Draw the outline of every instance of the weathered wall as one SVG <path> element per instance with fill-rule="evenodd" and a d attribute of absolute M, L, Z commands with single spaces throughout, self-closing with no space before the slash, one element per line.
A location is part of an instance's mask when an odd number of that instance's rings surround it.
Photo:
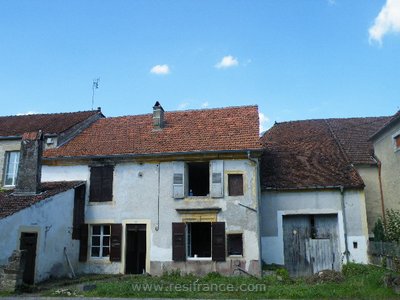
<path fill-rule="evenodd" d="M 341 194 L 339 190 L 323 190 L 319 191 L 295 191 L 281 192 L 265 191 L 262 193 L 261 208 L 261 228 L 262 258 L 265 263 L 284 265 L 283 226 L 283 215 L 331 214 L 337 214 L 338 218 L 338 222 L 340 249 L 341 253 L 345 252 L 343 212 L 341 204 Z M 345 191 L 344 196 L 345 201 L 349 251 L 350 251 L 350 261 L 364 263 L 368 263 L 367 252 L 367 242 L 368 240 L 364 193 L 361 191 Z M 353 242 L 357 242 L 357 250 L 353 246 Z"/>
<path fill-rule="evenodd" d="M 0 178 L 1 182 L 0 186 L 3 186 L 4 182 L 4 171 L 5 165 L 6 151 L 18 151 L 20 150 L 20 146 L 21 140 L 0 140 Z"/>
<path fill-rule="evenodd" d="M 9 257 L 14 250 L 19 249 L 21 232 L 38 232 L 36 263 L 35 272 L 35 282 L 41 281 L 51 276 L 63 276 L 70 273 L 64 254 L 64 247 L 66 247 L 68 255 L 75 269 L 77 266 L 79 246 L 79 242 L 72 239 L 73 210 L 74 200 L 74 188 L 46 199 L 16 213 L 0 220 L 0 235 L 7 243 L 0 243 L 0 265 L 6 264 Z"/>
<path fill-rule="evenodd" d="M 123 230 L 122 249 L 125 249 L 125 234 L 126 224 L 147 224 L 147 255 L 146 268 L 152 274 L 160 274 L 166 269 L 182 268 L 188 272 L 192 271 L 197 262 L 189 262 L 177 264 L 172 261 L 172 222 L 182 222 L 182 216 L 175 209 L 200 208 L 222 208 L 217 217 L 218 222 L 226 222 L 226 233 L 233 232 L 242 232 L 244 251 L 242 267 L 254 273 L 257 272 L 259 257 L 257 212 L 239 205 L 239 202 L 257 210 L 257 177 L 255 163 L 245 159 L 240 160 L 224 160 L 224 198 L 214 199 L 207 197 L 189 197 L 178 201 L 172 197 L 173 166 L 173 162 L 151 163 L 120 163 L 115 166 L 113 185 L 113 202 L 103 203 L 86 203 L 86 223 L 93 224 L 100 224 L 123 223 Z M 44 166 L 42 178 L 47 181 L 65 178 L 69 180 L 90 180 L 90 169 L 86 166 Z M 87 263 L 82 264 L 82 271 L 100 273 L 124 273 L 125 267 L 125 254 L 123 250 L 121 263 L 110 263 L 108 259 L 93 259 L 89 257 Z M 228 196 L 228 176 L 230 172 L 243 172 L 244 188 L 244 196 Z M 226 263 L 202 262 L 205 270 L 229 269 L 234 259 L 228 258 Z M 88 183 L 87 198 L 89 193 L 90 183 Z M 158 203 L 158 190 L 159 189 L 160 200 Z M 160 177 L 157 176 L 160 168 Z"/>
<path fill-rule="evenodd" d="M 382 164 L 382 183 L 384 198 L 385 208 L 390 209 L 392 208 L 400 211 L 400 203 L 399 199 L 400 191 L 400 150 L 396 150 L 394 142 L 394 137 L 400 133 L 400 122 L 399 122 L 375 141 L 374 142 L 374 148 L 375 154 Z"/>
<path fill-rule="evenodd" d="M 362 166 L 357 164 L 356 168 L 363 180 L 365 184 L 364 192 L 365 192 L 366 207 L 368 227 L 368 232 L 371 237 L 373 229 L 375 223 L 379 217 L 382 217 L 382 211 L 380 191 L 378 173 L 378 166 L 370 166 L 366 165 Z"/>

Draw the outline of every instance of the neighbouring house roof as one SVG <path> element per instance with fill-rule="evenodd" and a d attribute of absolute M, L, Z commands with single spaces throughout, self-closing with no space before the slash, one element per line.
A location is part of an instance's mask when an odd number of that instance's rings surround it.
<path fill-rule="evenodd" d="M 370 140 L 374 140 L 375 139 L 383 133 L 389 128 L 400 120 L 400 110 L 390 118 L 389 119 L 384 125 L 375 132 L 371 135 Z"/>
<path fill-rule="evenodd" d="M 101 110 L 93 110 L 91 111 L 85 111 L 64 113 L 44 114 L 35 114 L 15 116 L 4 116 L 0 117 L 0 137 L 22 136 L 23 133 L 41 130 L 45 134 L 58 134 L 63 132 L 77 124 L 96 114 L 101 114 Z"/>
<path fill-rule="evenodd" d="M 11 215 L 17 212 L 33 205 L 43 200 L 51 197 L 55 195 L 76 187 L 85 183 L 80 181 L 66 181 L 64 182 L 46 182 L 41 184 L 41 193 L 37 195 L 27 196 L 19 196 L 13 195 L 14 190 L 6 190 L 0 191 L 0 219 Z"/>
<path fill-rule="evenodd" d="M 67 157 L 83 157 L 125 155 L 152 155 L 174 153 L 217 151 L 260 150 L 258 110 L 258 106 L 242 106 L 225 108 L 164 112 L 164 127 L 160 129 L 153 129 L 153 114 L 117 117 L 113 118 L 99 119 L 80 134 L 66 144 L 57 148 L 46 150 L 44 156 L 48 158 Z"/>
<path fill-rule="evenodd" d="M 298 121 L 278 123 L 265 133 L 261 139 L 264 149 L 261 166 L 261 181 L 263 189 L 300 189 L 325 188 L 342 186 L 346 188 L 363 188 L 365 184 L 352 163 L 370 163 L 372 159 L 371 144 L 367 142 L 371 131 L 384 122 L 387 117 L 379 118 L 328 119 Z"/>

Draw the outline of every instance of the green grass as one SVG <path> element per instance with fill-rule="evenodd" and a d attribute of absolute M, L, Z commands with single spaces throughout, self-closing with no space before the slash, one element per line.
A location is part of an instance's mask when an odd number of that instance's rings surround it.
<path fill-rule="evenodd" d="M 215 273 L 211 273 L 204 277 L 197 277 L 192 275 L 180 276 L 176 272 L 159 277 L 127 275 L 123 276 L 116 276 L 105 279 L 97 278 L 78 281 L 97 285 L 94 290 L 84 292 L 76 290 L 76 285 L 62 286 L 64 290 L 60 293 L 60 286 L 51 289 L 42 294 L 48 296 L 62 296 L 79 295 L 87 297 L 140 297 L 147 298 L 151 297 L 158 298 L 214 298 L 229 299 L 300 298 L 352 298 L 372 299 L 383 298 L 400 298 L 390 289 L 383 286 L 383 277 L 388 271 L 378 267 L 352 264 L 343 267 L 344 281 L 340 283 L 326 282 L 313 284 L 304 278 L 293 280 L 284 276 L 267 276 L 261 279 L 245 277 L 225 277 Z M 210 290 L 218 286 L 227 289 L 229 284 L 233 290 L 217 291 Z M 264 285 L 265 290 L 253 291 L 257 286 Z M 239 291 L 244 287 L 248 287 L 249 291 Z M 153 289 L 151 290 L 143 290 L 147 285 Z"/>

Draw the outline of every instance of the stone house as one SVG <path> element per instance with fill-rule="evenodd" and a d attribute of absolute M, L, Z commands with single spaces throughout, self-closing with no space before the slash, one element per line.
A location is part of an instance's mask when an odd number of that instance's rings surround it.
<path fill-rule="evenodd" d="M 378 163 L 378 181 L 381 193 L 381 210 L 390 209 L 400 210 L 400 204 L 399 200 L 400 190 L 400 110 L 370 138 L 373 143 L 375 157 Z"/>
<path fill-rule="evenodd" d="M 0 187 L 5 188 L 13 188 L 16 183 L 17 173 L 19 161 L 19 152 L 21 143 L 22 135 L 27 132 L 35 132 L 41 130 L 44 135 L 44 145 L 46 149 L 55 147 L 63 144 L 79 133 L 93 122 L 100 118 L 104 117 L 99 108 L 98 110 L 67 113 L 45 114 L 41 114 L 14 116 L 6 116 L 0 117 L 0 178 L 1 182 Z"/>
<path fill-rule="evenodd" d="M 19 278 L 29 285 L 52 277 L 66 276 L 72 273 L 77 264 L 79 247 L 79 226 L 83 219 L 80 208 L 84 203 L 85 183 L 77 181 L 69 182 L 59 182 L 41 183 L 40 174 L 41 149 L 43 146 L 42 135 L 39 131 L 22 135 L 21 150 L 21 159 L 15 189 L 0 190 L 0 234 L 2 241 L 0 245 L 0 290 L 7 288 L 12 290 L 16 283 L 20 283 Z M 21 271 L 21 276 L 16 275 L 14 270 L 9 270 L 10 266 L 8 262 L 10 257 L 16 257 L 19 250 L 24 250 L 25 263 Z"/>
<path fill-rule="evenodd" d="M 42 175 L 44 181 L 70 180 L 87 182 L 84 212 L 85 217 L 80 229 L 79 273 L 127 273 L 140 274 L 144 272 L 157 275 L 164 272 L 178 269 L 185 273 L 203 274 L 214 271 L 227 274 L 246 272 L 259 275 L 261 268 L 258 220 L 259 209 L 258 160 L 261 153 L 258 132 L 258 106 L 231 107 L 227 108 L 166 112 L 157 101 L 151 114 L 99 119 L 72 140 L 54 149 L 47 149 L 44 153 Z"/>
<path fill-rule="evenodd" d="M 324 269 L 340 270 L 342 264 L 351 261 L 362 263 L 368 263 L 367 250 L 368 236 L 364 189 L 365 185 L 355 166 L 350 161 L 333 130 L 331 124 L 339 120 L 309 120 L 277 123 L 261 137 L 264 150 L 261 166 L 261 228 L 262 258 L 265 263 L 284 265 L 292 275 L 309 275 Z"/>

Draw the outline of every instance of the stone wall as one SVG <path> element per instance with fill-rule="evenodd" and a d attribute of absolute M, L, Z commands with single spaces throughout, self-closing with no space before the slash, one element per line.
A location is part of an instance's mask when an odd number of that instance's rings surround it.
<path fill-rule="evenodd" d="M 13 292 L 22 284 L 23 280 L 23 275 L 25 263 L 25 259 L 24 250 L 15 250 L 9 258 L 8 260 L 8 264 L 4 266 L 0 266 L 0 291 L 4 291 Z"/>

